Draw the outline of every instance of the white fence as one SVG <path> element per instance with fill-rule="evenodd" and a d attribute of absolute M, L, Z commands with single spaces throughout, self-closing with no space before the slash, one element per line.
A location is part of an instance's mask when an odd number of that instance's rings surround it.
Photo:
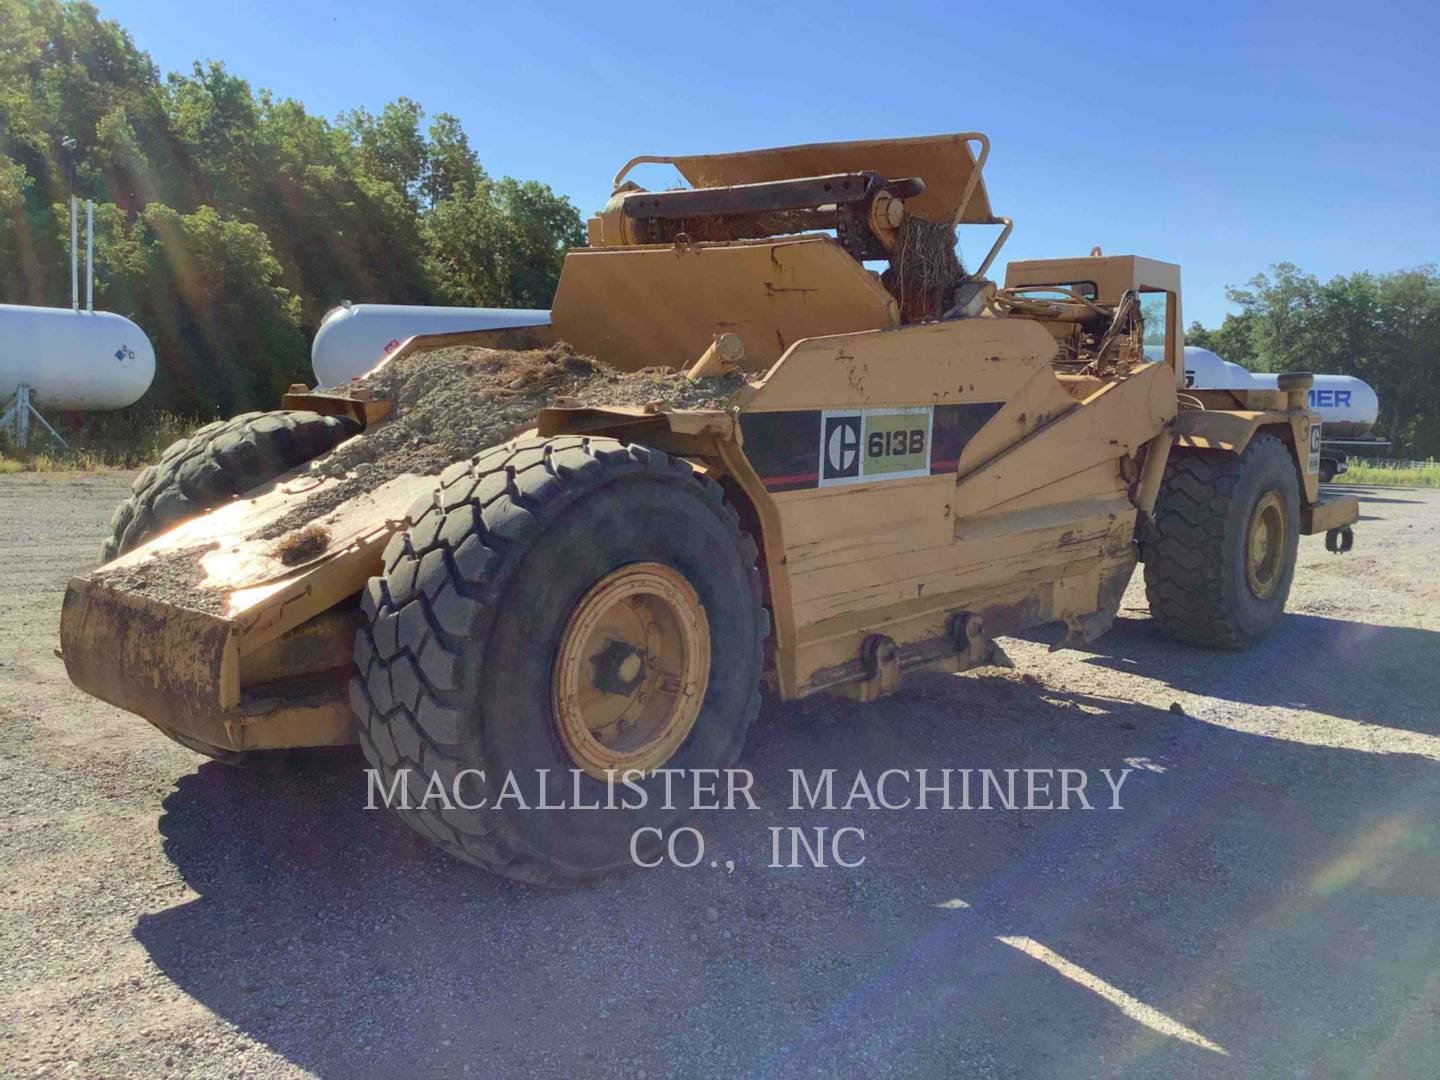
<path fill-rule="evenodd" d="M 1361 466 L 1378 469 L 1413 470 L 1437 467 L 1436 459 L 1422 460 L 1377 459 L 1357 457 L 1352 455 L 1347 458 L 1347 464 L 1354 466 Z"/>

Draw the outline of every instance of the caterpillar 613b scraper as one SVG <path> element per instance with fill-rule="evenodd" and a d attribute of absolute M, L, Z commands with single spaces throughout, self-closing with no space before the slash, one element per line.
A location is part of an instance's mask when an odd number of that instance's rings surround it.
<path fill-rule="evenodd" d="M 1062 646 L 1104 634 L 1139 563 L 1157 630 L 1197 646 L 1244 649 L 1280 625 L 1302 534 L 1325 532 L 1331 550 L 1349 549 L 1356 500 L 1319 497 L 1320 418 L 1306 407 L 1307 374 L 1282 375 L 1278 390 L 1184 390 L 1178 266 L 1127 254 L 1011 262 L 1001 286 L 985 277 L 1012 224 L 993 213 L 981 175 L 990 144 L 976 133 L 683 157 L 637 157 L 618 174 L 610 203 L 589 224 L 589 245 L 568 254 L 548 326 L 409 339 L 385 363 L 442 347 L 535 348 L 558 340 L 621 370 L 667 365 L 695 376 L 740 369 L 731 397 L 711 409 L 554 403 L 524 435 L 457 461 L 438 476 L 402 475 L 327 510 L 319 548 L 291 566 L 266 528 L 342 481 L 305 463 L 385 422 L 391 405 L 364 390 L 291 391 L 280 411 L 213 425 L 169 449 L 117 514 L 105 566 L 70 583 L 62 614 L 62 654 L 72 681 L 191 747 L 218 757 L 358 741 L 406 821 L 454 855 L 524 881 L 560 884 L 623 868 L 682 822 L 689 808 L 661 797 L 662 770 L 722 769 L 737 760 L 765 683 L 783 700 L 825 693 L 875 700 L 918 669 L 962 670 L 1003 660 L 993 638 L 1053 623 Z M 955 258 L 956 226 L 999 226 L 998 238 L 974 271 Z M 650 192 L 625 179 L 636 165 L 673 165 L 690 187 Z M 1146 315 L 1164 360 L 1145 359 Z M 628 778 L 626 810 L 606 790 Z"/>

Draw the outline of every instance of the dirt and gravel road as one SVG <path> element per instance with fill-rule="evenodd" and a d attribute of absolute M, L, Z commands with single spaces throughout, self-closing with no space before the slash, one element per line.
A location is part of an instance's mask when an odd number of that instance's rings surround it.
<path fill-rule="evenodd" d="M 736 1075 L 1411 1076 L 1440 1074 L 1440 493 L 1368 490 L 1355 553 L 1341 560 L 1305 539 L 1291 616 L 1269 643 L 1245 656 L 1195 652 L 1155 639 L 1134 586 L 1115 631 L 1087 651 L 1049 654 L 1038 641 L 1008 644 L 1020 672 L 925 678 L 881 705 L 768 703 L 746 751 L 761 809 L 706 817 L 707 860 L 693 870 L 661 869 L 562 895 L 531 892 L 452 862 L 367 801 L 361 759 L 348 755 L 283 776 L 253 775 L 202 761 L 136 719 L 75 692 L 52 653 L 64 581 L 91 562 L 127 476 L 0 476 L 0 1073 L 65 1076 L 732 1076 Z M 949 768 L 1084 769 L 1130 769 L 1119 811 L 789 811 L 789 769 Z M 770 826 L 863 827 L 858 869 L 770 869 Z"/>

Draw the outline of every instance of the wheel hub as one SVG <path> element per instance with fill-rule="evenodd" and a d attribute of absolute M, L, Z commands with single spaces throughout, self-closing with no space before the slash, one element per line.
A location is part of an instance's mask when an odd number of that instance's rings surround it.
<path fill-rule="evenodd" d="M 1246 567 L 1247 583 L 1253 595 L 1262 600 L 1269 598 L 1278 587 L 1283 575 L 1285 553 L 1287 542 L 1287 527 L 1283 501 L 1277 492 L 1267 491 L 1252 511 L 1246 538 Z"/>
<path fill-rule="evenodd" d="M 562 633 L 553 673 L 552 702 L 558 737 L 575 765 L 602 780 L 608 771 L 647 770 L 661 767 L 683 743 L 695 723 L 708 685 L 710 648 L 708 616 L 695 591 L 680 573 L 660 563 L 644 562 L 620 568 L 600 580 L 579 600 Z"/>
<path fill-rule="evenodd" d="M 635 648 L 619 640 L 610 640 L 591 660 L 595 670 L 591 684 L 594 688 L 610 694 L 629 696 L 637 690 L 644 678 L 646 668 L 647 652 L 644 648 Z"/>

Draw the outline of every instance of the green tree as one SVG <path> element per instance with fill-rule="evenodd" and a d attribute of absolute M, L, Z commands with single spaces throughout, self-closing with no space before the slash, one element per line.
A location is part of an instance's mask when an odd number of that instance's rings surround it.
<path fill-rule="evenodd" d="M 387 104 L 377 117 L 358 109 L 331 123 L 291 99 L 277 99 L 216 62 L 164 77 L 124 30 L 87 3 L 58 0 L 0 0 L 0 301 L 60 305 L 69 303 L 68 200 L 71 193 L 97 201 L 97 302 L 135 317 L 155 341 L 161 372 L 146 402 L 182 410 L 223 411 L 272 406 L 276 389 L 305 372 L 304 336 L 339 299 L 408 303 L 463 302 L 549 306 L 564 251 L 583 237 L 577 213 L 542 185 L 489 180 L 458 119 L 439 112 L 422 132 L 423 108 L 406 97 Z M 73 156 L 61 149 L 66 137 L 75 140 Z"/>
<path fill-rule="evenodd" d="M 389 183 L 413 202 L 418 201 L 428 164 L 429 147 L 419 127 L 425 113 L 419 104 L 405 96 L 385 106 L 378 117 L 361 108 L 342 115 L 342 124 L 358 145 L 364 166 L 372 176 Z"/>
<path fill-rule="evenodd" d="M 1425 457 L 1440 455 L 1440 277 L 1432 265 L 1381 275 L 1361 271 L 1324 282 L 1286 262 L 1252 278 L 1243 289 L 1227 289 L 1228 296 L 1242 311 L 1227 316 L 1218 331 L 1192 325 L 1186 341 L 1212 349 L 1225 358 L 1259 371 L 1305 370 L 1326 374 L 1347 374 L 1363 379 L 1374 388 L 1380 401 L 1379 432 L 1394 441 L 1399 453 Z"/>
<path fill-rule="evenodd" d="M 7 236 L 0 251 L 0 297 L 35 303 L 68 302 L 68 274 L 51 207 L 68 199 L 72 186 L 62 139 L 75 139 L 74 179 L 79 195 L 110 201 L 134 188 L 134 156 L 125 161 L 95 150 L 105 140 L 115 141 L 118 112 L 128 130 L 127 142 L 149 159 L 145 173 L 160 182 L 171 175 L 164 157 L 162 88 L 154 66 L 116 23 L 101 21 L 94 7 L 84 3 L 62 4 L 49 0 L 0 0 L 0 154 L 24 171 L 29 183 L 23 186 L 23 207 L 9 202 Z"/>
<path fill-rule="evenodd" d="M 479 164 L 478 160 L 458 119 L 446 112 L 435 116 L 429 128 L 428 165 L 423 185 L 427 204 L 432 207 L 441 201 L 473 190 L 488 179 Z"/>
<path fill-rule="evenodd" d="M 1249 336 L 1258 370 L 1279 371 L 1303 368 L 1315 341 L 1315 317 L 1320 286 L 1318 280 L 1289 263 L 1277 263 L 1268 272 L 1255 275 L 1244 289 L 1227 288 L 1227 296 L 1230 302 L 1239 306 L 1243 315 L 1250 315 Z"/>
<path fill-rule="evenodd" d="M 1240 315 L 1227 314 L 1220 328 L 1214 330 L 1206 329 L 1198 322 L 1192 322 L 1185 336 L 1186 344 L 1209 349 L 1225 359 L 1253 370 L 1259 369 L 1251 333 L 1254 317 L 1247 312 Z"/>
<path fill-rule="evenodd" d="M 185 158 L 197 191 L 188 202 L 226 207 L 242 206 L 260 178 L 259 146 L 259 111 L 248 82 L 228 72 L 222 62 L 212 62 L 206 65 L 195 64 L 189 76 L 169 75 L 167 107 L 172 135 L 185 149 Z"/>
<path fill-rule="evenodd" d="M 15 229 L 25 209 L 25 192 L 31 186 L 32 181 L 23 168 L 13 162 L 6 156 L 0 153 L 0 233 L 7 233 Z"/>
<path fill-rule="evenodd" d="M 1413 457 L 1440 457 L 1440 279 L 1433 264 L 1417 268 L 1379 276 L 1377 283 L 1375 348 L 1357 367 L 1356 373 L 1372 382 L 1380 396 L 1381 416 L 1387 433 Z"/>
<path fill-rule="evenodd" d="M 347 134 L 305 111 L 299 102 L 262 95 L 258 117 L 263 179 L 248 198 L 246 212 L 265 228 L 283 268 L 286 286 L 300 297 L 306 326 L 314 329 L 326 310 L 345 298 L 404 303 L 431 303 L 435 295 L 423 269 L 424 247 L 420 219 L 410 201 L 394 185 L 365 171 Z"/>
<path fill-rule="evenodd" d="M 273 401 L 291 381 L 306 375 L 307 353 L 298 300 L 280 285 L 281 269 L 263 232 L 254 224 L 226 219 L 206 205 L 187 215 L 160 204 L 152 204 L 126 228 L 120 226 L 100 252 L 107 267 L 107 298 L 117 308 L 131 313 L 152 339 L 164 374 L 152 391 L 154 406 L 223 415 Z M 111 221 L 119 214 L 107 208 Z"/>
<path fill-rule="evenodd" d="M 497 182 L 487 182 L 439 202 L 426 217 L 425 226 L 429 250 L 428 265 L 445 298 L 456 304 L 525 307 L 547 307 L 553 297 L 566 251 L 584 242 L 584 224 L 570 201 L 535 181 L 520 182 L 507 177 Z"/>

